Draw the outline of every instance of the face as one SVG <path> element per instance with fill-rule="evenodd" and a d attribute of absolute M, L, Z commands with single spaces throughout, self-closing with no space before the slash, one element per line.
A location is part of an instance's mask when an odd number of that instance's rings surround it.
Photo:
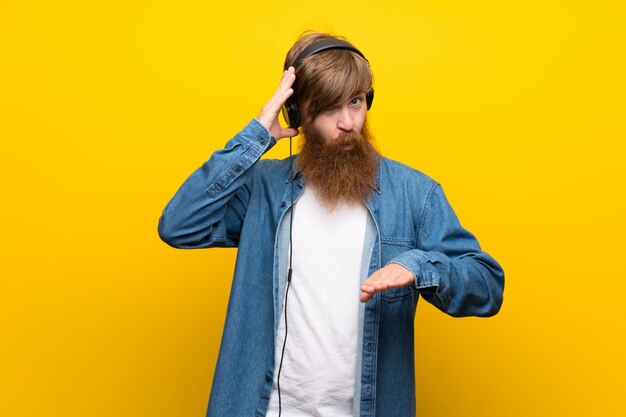
<path fill-rule="evenodd" d="M 365 120 L 367 109 L 364 95 L 359 95 L 344 103 L 319 114 L 308 126 L 303 126 L 304 141 L 297 158 L 298 165 L 301 170 L 306 183 L 318 191 L 318 195 L 323 204 L 331 210 L 341 203 L 353 204 L 366 202 L 376 183 L 376 174 L 380 157 L 373 145 Z"/>
<path fill-rule="evenodd" d="M 311 124 L 311 129 L 327 143 L 331 142 L 343 134 L 352 131 L 360 133 L 363 127 L 367 112 L 367 106 L 365 100 L 365 94 L 360 94 L 348 101 L 337 105 L 318 114 Z"/>

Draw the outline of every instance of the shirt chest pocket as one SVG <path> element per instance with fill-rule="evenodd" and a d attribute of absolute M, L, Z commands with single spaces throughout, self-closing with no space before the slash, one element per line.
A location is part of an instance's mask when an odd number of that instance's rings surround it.
<path fill-rule="evenodd" d="M 382 267 L 399 255 L 416 247 L 415 239 L 409 238 L 381 238 L 381 247 Z M 395 288 L 384 291 L 381 294 L 381 300 L 386 303 L 395 303 L 413 299 L 413 289 L 409 286 L 404 286 L 406 287 Z"/>

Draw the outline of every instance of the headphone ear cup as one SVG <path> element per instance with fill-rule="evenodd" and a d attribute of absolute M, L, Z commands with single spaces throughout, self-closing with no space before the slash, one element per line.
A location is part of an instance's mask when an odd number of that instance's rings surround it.
<path fill-rule="evenodd" d="M 366 92 L 366 100 L 367 110 L 370 110 L 371 107 L 373 102 L 374 96 L 374 90 L 375 89 L 371 88 Z"/>
<path fill-rule="evenodd" d="M 286 100 L 282 108 L 283 117 L 287 123 L 291 128 L 298 129 L 300 126 L 300 115 L 296 101 L 291 97 Z"/>

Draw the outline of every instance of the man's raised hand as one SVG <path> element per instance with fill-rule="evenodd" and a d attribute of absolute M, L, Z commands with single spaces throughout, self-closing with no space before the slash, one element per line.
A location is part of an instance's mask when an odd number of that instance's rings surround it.
<path fill-rule="evenodd" d="M 257 118 L 270 132 L 277 140 L 286 137 L 292 137 L 298 135 L 298 130 L 289 127 L 283 128 L 280 124 L 278 118 L 279 113 L 286 100 L 293 94 L 293 90 L 292 86 L 295 80 L 295 68 L 291 65 L 283 74 L 278 87 L 271 98 L 262 108 Z"/>

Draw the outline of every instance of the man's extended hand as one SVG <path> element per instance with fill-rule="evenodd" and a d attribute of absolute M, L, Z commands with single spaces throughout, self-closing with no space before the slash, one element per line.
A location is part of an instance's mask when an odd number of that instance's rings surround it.
<path fill-rule="evenodd" d="M 285 102 L 293 93 L 292 86 L 295 80 L 295 70 L 292 65 L 284 72 L 278 87 L 274 94 L 261 110 L 257 118 L 270 132 L 277 140 L 286 137 L 292 137 L 298 135 L 298 129 L 288 128 L 283 128 L 280 124 L 278 117 L 281 108 Z"/>
<path fill-rule="evenodd" d="M 360 299 L 361 302 L 367 302 L 373 297 L 376 292 L 384 291 L 393 288 L 411 285 L 414 281 L 414 276 L 412 272 L 400 264 L 391 263 L 377 271 L 365 280 L 361 286 L 362 293 Z"/>

